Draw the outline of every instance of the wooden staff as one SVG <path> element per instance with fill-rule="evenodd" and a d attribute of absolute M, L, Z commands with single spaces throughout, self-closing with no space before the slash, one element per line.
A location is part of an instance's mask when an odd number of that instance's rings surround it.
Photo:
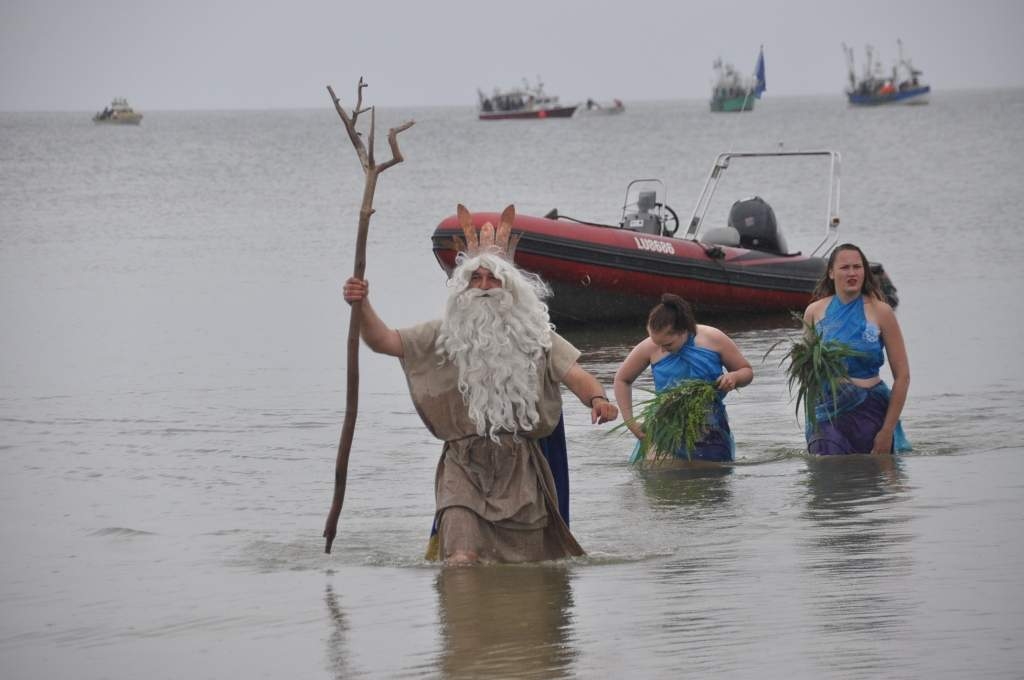
<path fill-rule="evenodd" d="M 388 161 L 378 165 L 374 158 L 375 108 L 362 109 L 362 91 L 367 85 L 361 76 L 358 84 L 356 104 L 350 116 L 344 109 L 331 86 L 326 86 L 361 163 L 365 176 L 363 197 L 358 226 L 353 277 L 364 279 L 366 260 L 366 243 L 370 219 L 374 211 L 372 204 L 378 176 L 386 170 L 404 160 L 399 148 L 397 135 L 415 124 L 410 120 L 388 131 L 388 141 L 393 157 Z M 359 380 L 358 357 L 361 321 L 361 301 L 356 301 L 351 305 L 349 330 L 347 344 L 347 386 L 345 415 L 337 454 L 333 500 L 327 519 L 323 535 L 326 540 L 325 552 L 330 553 L 335 535 L 346 488 L 348 462 L 355 426 L 358 404 L 358 384 Z M 368 144 L 364 145 L 361 134 L 355 129 L 359 114 L 370 111 L 370 123 Z"/>

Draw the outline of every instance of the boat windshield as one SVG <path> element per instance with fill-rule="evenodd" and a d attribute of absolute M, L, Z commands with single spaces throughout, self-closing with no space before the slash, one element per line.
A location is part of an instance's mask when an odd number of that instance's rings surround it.
<path fill-rule="evenodd" d="M 788 152 L 781 151 L 769 153 L 732 153 L 719 156 L 699 197 L 685 237 L 700 239 L 711 230 L 730 227 L 753 234 L 774 231 L 774 244 L 766 249 L 785 253 L 820 254 L 830 248 L 837 238 L 839 190 L 839 153 L 829 151 Z"/>

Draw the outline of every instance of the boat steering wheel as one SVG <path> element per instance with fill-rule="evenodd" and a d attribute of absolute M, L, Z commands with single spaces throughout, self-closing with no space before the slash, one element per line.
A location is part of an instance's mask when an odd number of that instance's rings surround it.
<path fill-rule="evenodd" d="M 662 226 L 662 234 L 668 236 L 673 236 L 678 230 L 680 223 L 679 217 L 673 209 L 669 205 L 660 203 L 655 205 L 664 209 L 669 214 Z"/>

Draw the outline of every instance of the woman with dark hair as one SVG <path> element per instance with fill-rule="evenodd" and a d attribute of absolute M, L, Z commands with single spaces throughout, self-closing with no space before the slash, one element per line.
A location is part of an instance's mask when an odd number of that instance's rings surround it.
<path fill-rule="evenodd" d="M 621 413 L 628 428 L 640 441 L 645 437 L 641 425 L 633 420 L 632 384 L 647 367 L 651 367 L 656 391 L 666 390 L 684 380 L 703 380 L 714 383 L 719 392 L 709 418 L 707 433 L 696 444 L 694 452 L 687 452 L 684 447 L 672 453 L 678 458 L 717 461 L 734 460 L 735 446 L 722 399 L 729 391 L 749 384 L 753 378 L 753 370 L 734 342 L 723 332 L 711 326 L 697 324 L 689 304 L 677 295 L 663 294 L 660 303 L 650 310 L 646 327 L 648 336 L 633 349 L 619 368 L 614 379 L 614 393 Z"/>
<path fill-rule="evenodd" d="M 844 360 L 850 377 L 834 397 L 830 394 L 820 396 L 816 409 L 817 428 L 806 433 L 808 449 L 813 454 L 890 453 L 911 450 L 899 420 L 907 397 L 910 375 L 906 348 L 900 327 L 891 306 L 885 302 L 880 285 L 871 272 L 867 258 L 857 246 L 847 243 L 837 246 L 831 253 L 826 270 L 815 291 L 815 299 L 805 310 L 804 321 L 818 332 L 824 340 L 836 340 L 849 346 L 859 354 Z M 891 391 L 878 372 L 887 356 L 893 377 L 893 385 Z"/>

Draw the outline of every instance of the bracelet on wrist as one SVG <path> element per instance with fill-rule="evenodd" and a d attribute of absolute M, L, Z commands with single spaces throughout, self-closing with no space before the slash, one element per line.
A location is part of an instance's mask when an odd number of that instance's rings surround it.
<path fill-rule="evenodd" d="M 594 406 L 594 401 L 598 399 L 602 399 L 610 403 L 608 398 L 604 395 L 594 395 L 589 401 L 589 405 L 592 409 Z"/>

